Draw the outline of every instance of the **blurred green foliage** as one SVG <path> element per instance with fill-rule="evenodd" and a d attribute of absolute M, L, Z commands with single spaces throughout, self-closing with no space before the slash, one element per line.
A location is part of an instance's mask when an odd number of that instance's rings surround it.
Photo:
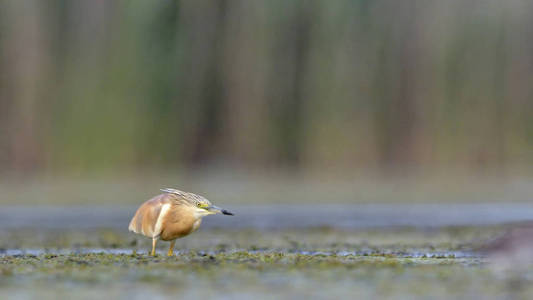
<path fill-rule="evenodd" d="M 307 170 L 374 168 L 402 166 L 463 166 L 471 169 L 530 165 L 533 161 L 533 108 L 531 80 L 533 76 L 533 3 L 525 1 L 474 0 L 424 1 L 367 0 L 347 1 L 51 1 L 1 0 L 0 8 L 0 169 L 29 171 L 48 170 L 79 170 L 156 167 L 175 168 L 196 167 L 220 163 L 253 168 L 288 167 Z"/>

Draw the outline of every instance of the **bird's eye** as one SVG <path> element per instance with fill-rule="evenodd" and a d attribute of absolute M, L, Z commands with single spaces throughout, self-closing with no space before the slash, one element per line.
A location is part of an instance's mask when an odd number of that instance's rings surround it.
<path fill-rule="evenodd" d="M 197 206 L 200 207 L 202 206 L 201 203 L 197 203 Z"/>

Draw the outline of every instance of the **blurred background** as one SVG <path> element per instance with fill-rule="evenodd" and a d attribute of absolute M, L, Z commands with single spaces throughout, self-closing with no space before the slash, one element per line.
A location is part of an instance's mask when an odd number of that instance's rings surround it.
<path fill-rule="evenodd" d="M 473 0 L 425 1 L 364 0 L 350 1 L 25 1 L 0 0 L 0 204 L 139 204 L 166 185 L 199 193 L 219 203 L 292 203 L 487 202 L 530 201 L 533 181 L 533 4 L 526 1 Z"/>
<path fill-rule="evenodd" d="M 357 298 L 528 299 L 533 291 L 533 269 L 521 272 L 532 259 L 532 234 L 492 242 L 519 273 L 492 275 L 478 249 L 513 226 L 532 225 L 533 210 L 533 1 L 515 0 L 263 0 L 150 0 L 0 0 L 0 299 L 39 298 L 63 299 L 80 298 L 169 298 L 184 294 L 186 298 L 262 299 L 283 298 Z M 235 213 L 235 217 L 207 216 L 198 232 L 177 242 L 175 258 L 147 258 L 151 240 L 126 231 L 138 206 L 166 186 L 194 192 Z M 159 253 L 165 255 L 169 243 L 159 242 Z"/>

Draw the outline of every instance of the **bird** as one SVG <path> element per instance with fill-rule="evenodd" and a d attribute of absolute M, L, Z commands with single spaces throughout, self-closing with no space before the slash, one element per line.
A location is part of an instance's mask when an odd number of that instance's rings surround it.
<path fill-rule="evenodd" d="M 208 215 L 214 214 L 235 215 L 226 210 L 213 205 L 205 198 L 199 195 L 170 188 L 160 189 L 163 193 L 152 198 L 143 203 L 137 210 L 129 224 L 129 231 L 152 238 L 152 248 L 151 255 L 155 256 L 155 250 L 158 240 L 169 241 L 170 245 L 167 255 L 173 257 L 173 251 L 176 239 L 184 237 L 197 230 L 201 224 L 202 218 Z"/>

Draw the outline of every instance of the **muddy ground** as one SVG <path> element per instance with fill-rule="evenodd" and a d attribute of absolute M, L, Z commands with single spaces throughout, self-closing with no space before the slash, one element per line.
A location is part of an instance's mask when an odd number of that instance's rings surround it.
<path fill-rule="evenodd" d="M 436 299 L 465 298 L 527 298 L 533 295 L 533 268 L 500 269 L 478 250 L 487 242 L 505 232 L 510 225 L 484 225 L 480 226 L 354 228 L 350 229 L 333 227 L 258 229 L 207 227 L 177 242 L 175 256 L 166 257 L 168 243 L 160 242 L 157 257 L 148 256 L 150 241 L 119 228 L 107 227 L 61 229 L 31 227 L 0 230 L 0 298 L 91 298 L 154 299 L 179 296 L 227 299 L 262 299 L 307 297 L 337 299 L 341 297 L 362 298 L 431 298 Z"/>

